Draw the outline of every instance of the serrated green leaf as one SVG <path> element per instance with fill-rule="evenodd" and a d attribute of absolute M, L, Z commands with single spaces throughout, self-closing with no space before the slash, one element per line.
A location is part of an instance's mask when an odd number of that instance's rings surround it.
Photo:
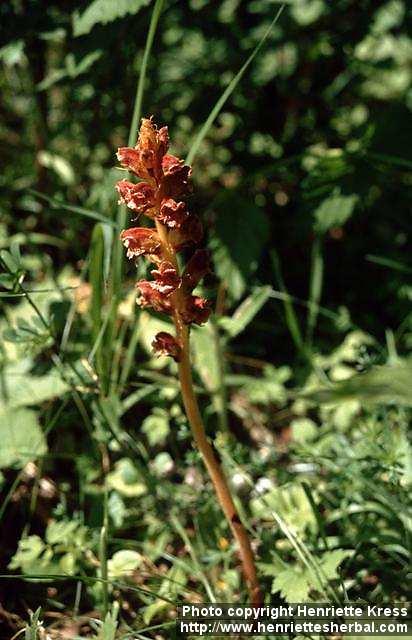
<path fill-rule="evenodd" d="M 303 602 L 307 601 L 311 585 L 305 572 L 304 571 L 300 571 L 296 568 L 289 568 L 280 572 L 273 582 L 271 592 L 273 594 L 279 592 L 282 597 L 289 603 Z"/>
<path fill-rule="evenodd" d="M 47 452 L 47 445 L 46 440 L 38 422 L 37 416 L 35 412 L 31 410 L 22 408 L 11 408 L 7 409 L 0 409 L 0 440 L 2 444 L 0 448 L 0 468 L 12 467 L 22 468 L 31 460 L 33 460 Z"/>
<path fill-rule="evenodd" d="M 32 535 L 20 540 L 18 544 L 18 548 L 7 567 L 13 570 L 21 568 L 25 574 L 27 573 L 29 568 L 37 562 L 40 556 L 46 547 L 42 539 L 37 535 Z"/>
<path fill-rule="evenodd" d="M 79 530 L 79 523 L 75 521 L 52 521 L 48 524 L 46 532 L 46 541 L 50 544 L 56 544 L 71 545 L 77 536 L 76 535 Z"/>
<path fill-rule="evenodd" d="M 89 4 L 85 11 L 80 15 L 76 13 L 73 16 L 73 33 L 75 37 L 89 33 L 96 24 L 106 24 L 127 15 L 134 15 L 141 9 L 149 4 L 151 0 L 115 0 L 95 0 Z"/>
<path fill-rule="evenodd" d="M 329 551 L 324 553 L 319 563 L 321 568 L 322 573 L 326 579 L 331 580 L 336 580 L 339 576 L 337 570 L 339 566 L 344 560 L 352 555 L 353 551 L 349 550 L 337 549 L 338 550 Z"/>

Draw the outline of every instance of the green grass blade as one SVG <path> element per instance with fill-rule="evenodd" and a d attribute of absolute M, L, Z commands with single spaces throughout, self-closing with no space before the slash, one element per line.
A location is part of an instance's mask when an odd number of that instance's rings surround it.
<path fill-rule="evenodd" d="M 103 322 L 103 313 L 105 298 L 105 282 L 107 274 L 107 267 L 111 244 L 110 239 L 106 233 L 107 226 L 98 223 L 94 228 L 91 240 L 91 245 L 89 257 L 89 277 L 92 290 L 90 313 L 92 325 L 92 336 L 94 345 L 92 351 L 94 357 L 96 351 L 96 367 L 101 383 L 102 392 L 106 393 L 108 388 L 109 366 L 110 359 L 107 357 L 108 351 L 106 351 L 105 346 L 110 338 L 110 332 L 108 331 L 106 336 L 102 335 L 105 331 L 104 326 L 108 324 L 107 320 Z"/>
<path fill-rule="evenodd" d="M 311 344 L 319 313 L 319 305 L 322 293 L 324 265 L 322 249 L 322 238 L 318 235 L 314 241 L 312 249 L 309 298 L 309 304 L 307 322 L 307 342 L 310 347 Z"/>
<path fill-rule="evenodd" d="M 283 301 L 283 305 L 285 314 L 285 320 L 293 341 L 296 347 L 299 351 L 303 351 L 303 340 L 299 323 L 296 315 L 291 296 L 290 297 L 285 286 L 281 270 L 279 258 L 276 251 L 272 249 L 271 258 L 278 286 L 281 292 L 285 294 L 285 297 Z"/>
<path fill-rule="evenodd" d="M 144 90 L 148 62 L 160 16 L 163 8 L 164 0 L 156 0 L 152 13 L 147 36 L 143 58 L 138 80 L 132 119 L 129 132 L 128 145 L 131 146 L 135 144 L 138 125 L 141 115 Z M 113 291 L 117 294 L 119 293 L 122 275 L 123 255 L 123 247 L 117 238 L 114 243 L 113 260 Z M 117 225 L 118 229 L 122 229 L 126 226 L 127 209 L 124 205 L 118 208 Z M 114 299 L 114 304 L 117 305 L 117 295 Z"/>
<path fill-rule="evenodd" d="M 412 269 L 404 264 L 398 261 L 384 257 L 370 254 L 366 254 L 366 260 L 372 263 L 376 264 L 380 266 L 387 267 L 394 270 L 405 273 L 410 274 L 412 273 Z"/>
<path fill-rule="evenodd" d="M 252 62 L 262 47 L 280 16 L 283 10 L 285 5 L 282 4 L 271 23 L 261 39 L 243 65 L 224 91 L 216 103 L 205 122 L 196 136 L 187 156 L 186 161 L 188 164 L 192 164 L 195 157 L 202 142 L 220 111 L 227 100 L 233 92 L 249 66 Z"/>
<path fill-rule="evenodd" d="M 129 133 L 128 144 L 131 147 L 135 142 L 138 125 L 141 116 L 145 81 L 148 63 L 154 39 L 155 34 L 160 16 L 163 9 L 164 0 L 156 0 L 153 10 L 149 27 L 144 53 L 138 81 L 133 114 Z"/>
<path fill-rule="evenodd" d="M 60 209 L 86 217 L 95 220 L 117 227 L 116 222 L 107 217 L 104 216 L 95 211 L 72 205 L 65 204 L 54 198 L 40 192 L 30 189 L 27 192 L 46 202 L 54 209 Z"/>
<path fill-rule="evenodd" d="M 105 619 L 108 613 L 109 603 L 109 593 L 108 570 L 108 562 L 107 555 L 108 551 L 107 547 L 108 537 L 108 494 L 107 487 L 105 487 L 103 501 L 103 522 L 100 533 L 99 548 L 100 574 L 102 581 L 101 585 L 102 591 L 102 607 L 101 611 L 103 620 Z"/>

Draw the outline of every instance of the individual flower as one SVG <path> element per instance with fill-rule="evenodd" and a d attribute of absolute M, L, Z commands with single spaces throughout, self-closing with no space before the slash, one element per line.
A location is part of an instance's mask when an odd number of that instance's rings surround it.
<path fill-rule="evenodd" d="M 177 252 L 190 245 L 199 243 L 203 235 L 203 230 L 201 222 L 197 215 L 190 214 L 182 223 L 180 227 L 173 229 L 169 232 L 169 241 Z"/>
<path fill-rule="evenodd" d="M 175 174 L 181 172 L 184 167 L 184 161 L 172 155 L 165 155 L 162 159 L 162 168 L 164 176 L 174 175 Z"/>
<path fill-rule="evenodd" d="M 156 216 L 159 221 L 171 228 L 179 228 L 189 216 L 185 203 L 181 201 L 176 202 L 173 198 L 164 198 L 161 203 L 158 215 Z"/>
<path fill-rule="evenodd" d="M 140 297 L 136 299 L 140 307 L 151 307 L 156 311 L 160 313 L 165 313 L 170 315 L 172 313 L 173 309 L 170 298 L 159 290 L 155 281 L 142 280 L 137 282 L 137 287 L 140 291 Z"/>
<path fill-rule="evenodd" d="M 183 272 L 182 279 L 183 286 L 187 292 L 191 292 L 197 286 L 200 281 L 210 270 L 210 262 L 209 251 L 202 249 L 197 249 L 188 262 Z"/>
<path fill-rule="evenodd" d="M 177 363 L 180 359 L 181 353 L 181 347 L 176 339 L 170 334 L 166 332 L 160 332 L 156 334 L 156 335 L 152 343 L 152 347 L 154 352 L 157 356 L 171 356 Z"/>
<path fill-rule="evenodd" d="M 136 184 L 126 180 L 121 180 L 115 185 L 120 197 L 119 204 L 126 204 L 128 208 L 139 213 L 143 213 L 150 217 L 154 217 L 155 195 L 155 191 L 149 184 L 142 182 Z"/>
<path fill-rule="evenodd" d="M 191 168 L 183 163 L 178 165 L 170 163 L 171 164 L 166 164 L 166 173 L 163 173 L 162 186 L 162 190 L 165 197 L 180 198 L 189 195 L 191 191 L 190 179 L 191 175 Z"/>
<path fill-rule="evenodd" d="M 176 269 L 173 264 L 166 260 L 163 260 L 159 265 L 157 269 L 151 272 L 155 279 L 153 286 L 161 293 L 167 296 L 174 292 L 181 284 L 181 279 L 178 274 Z"/>
<path fill-rule="evenodd" d="M 124 230 L 121 234 L 121 239 L 127 250 L 127 257 L 131 259 L 142 255 L 155 256 L 159 254 L 161 249 L 161 244 L 157 232 L 152 228 L 135 227 Z"/>
<path fill-rule="evenodd" d="M 209 318 L 211 311 L 209 301 L 199 296 L 194 296 L 192 295 L 185 298 L 185 305 L 181 312 L 181 316 L 185 324 L 189 324 L 194 323 L 198 325 L 204 324 Z"/>

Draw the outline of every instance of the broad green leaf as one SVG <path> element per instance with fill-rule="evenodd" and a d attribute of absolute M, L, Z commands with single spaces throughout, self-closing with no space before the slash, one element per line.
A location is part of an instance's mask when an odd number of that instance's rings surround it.
<path fill-rule="evenodd" d="M 266 286 L 257 288 L 244 300 L 231 317 L 225 317 L 220 319 L 219 323 L 225 330 L 231 338 L 235 337 L 243 331 L 253 319 L 269 298 L 272 290 L 270 286 Z"/>
<path fill-rule="evenodd" d="M 131 550 L 121 550 L 114 553 L 112 557 L 108 562 L 108 575 L 110 579 L 118 579 L 129 575 L 138 567 L 142 560 L 142 556 L 138 552 Z"/>
<path fill-rule="evenodd" d="M 173 470 L 174 464 L 173 460 L 168 452 L 164 451 L 156 455 L 151 464 L 152 467 L 155 474 L 160 477 L 165 475 L 169 473 L 172 468 Z"/>
<path fill-rule="evenodd" d="M 0 439 L 1 443 L 0 452 L 0 468 L 9 467 L 23 468 L 30 461 L 45 454 L 47 450 L 46 440 L 38 422 L 36 414 L 33 410 L 21 408 L 10 408 L 8 409 L 0 409 Z"/>
<path fill-rule="evenodd" d="M 112 520 L 115 527 L 119 528 L 123 525 L 127 512 L 125 504 L 122 498 L 117 491 L 111 491 L 108 501 L 108 511 L 109 515 Z"/>
<path fill-rule="evenodd" d="M 346 400 L 356 400 L 373 405 L 379 404 L 398 403 L 404 406 L 412 406 L 412 360 L 405 360 L 397 363 L 375 366 L 365 373 L 355 375 L 346 380 L 334 384 L 329 387 L 305 395 L 306 398 L 320 404 L 325 403 L 336 403 Z"/>
<path fill-rule="evenodd" d="M 332 228 L 342 226 L 352 214 L 358 199 L 357 195 L 352 195 L 346 196 L 342 195 L 338 192 L 336 192 L 322 202 L 314 212 L 315 221 L 314 226 L 316 232 L 321 234 L 325 233 Z"/>
<path fill-rule="evenodd" d="M 10 67 L 16 64 L 20 64 L 24 59 L 24 40 L 15 40 L 0 48 L 0 61 L 4 62 L 5 65 Z"/>
<path fill-rule="evenodd" d="M 382 34 L 400 25 L 404 17 L 405 11 L 405 3 L 400 0 L 390 0 L 378 9 L 375 14 L 372 27 L 372 31 L 376 34 Z"/>
<path fill-rule="evenodd" d="M 271 403 L 282 404 L 286 401 L 287 395 L 285 387 L 285 383 L 291 376 L 291 371 L 289 367 L 285 366 L 277 368 L 272 365 L 266 365 L 263 370 L 263 376 L 259 378 L 250 376 L 244 376 L 242 386 L 250 401 L 256 404 L 269 404 Z"/>
<path fill-rule="evenodd" d="M 0 258 L 3 262 L 6 267 L 11 274 L 15 273 L 20 269 L 20 265 L 18 260 L 8 251 L 4 249 L 0 251 Z"/>
<path fill-rule="evenodd" d="M 6 383 L 0 394 L 0 410 L 8 410 L 14 408 L 35 405 L 62 395 L 69 389 L 69 385 L 63 381 L 59 372 L 53 369 L 48 373 L 42 376 L 35 376 L 30 374 L 31 363 L 29 359 L 25 359 L 8 365 L 3 369 L 3 373 Z"/>
<path fill-rule="evenodd" d="M 292 4 L 290 12 L 293 17 L 299 25 L 305 26 L 317 21 L 326 10 L 326 6 L 323 0 L 301 0 Z"/>
<path fill-rule="evenodd" d="M 201 379 L 207 390 L 212 392 L 216 390 L 219 379 L 219 364 L 217 358 L 213 329 L 210 323 L 199 327 L 193 327 L 191 335 L 191 341 L 194 351 L 194 365 Z"/>
<path fill-rule="evenodd" d="M 115 20 L 126 16 L 136 14 L 142 8 L 149 4 L 151 0 L 93 0 L 82 14 L 75 13 L 73 16 L 73 32 L 75 37 L 89 33 L 96 24 L 106 24 Z"/>

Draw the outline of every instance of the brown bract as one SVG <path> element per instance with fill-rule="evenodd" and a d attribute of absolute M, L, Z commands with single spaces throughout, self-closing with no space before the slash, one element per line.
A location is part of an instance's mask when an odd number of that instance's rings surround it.
<path fill-rule="evenodd" d="M 201 279 L 209 270 L 209 259 L 206 251 L 197 249 L 180 276 L 175 254 L 188 246 L 198 244 L 203 234 L 202 226 L 198 217 L 188 211 L 184 198 L 191 193 L 190 181 L 191 169 L 182 159 L 168 153 L 169 141 L 167 126 L 158 129 L 151 118 L 142 120 L 136 147 L 120 147 L 117 156 L 122 166 L 142 181 L 136 183 L 126 180 L 119 181 L 116 186 L 120 198 L 119 202 L 138 214 L 143 214 L 155 222 L 156 228 L 138 227 L 122 231 L 121 238 L 127 249 L 128 258 L 134 258 L 144 255 L 157 265 L 152 272 L 153 280 L 142 280 L 136 283 L 141 295 L 136 301 L 143 307 L 152 307 L 155 311 L 172 315 L 185 324 L 202 324 L 207 321 L 211 310 L 206 300 L 191 293 Z M 176 340 L 169 334 L 163 332 L 156 337 L 153 344 L 157 353 L 170 355 L 176 359 Z"/>

